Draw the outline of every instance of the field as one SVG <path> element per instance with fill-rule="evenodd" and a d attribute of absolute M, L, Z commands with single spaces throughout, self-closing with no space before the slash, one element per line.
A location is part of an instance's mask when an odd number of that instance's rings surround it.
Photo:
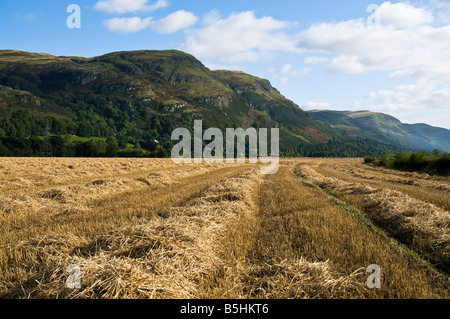
<path fill-rule="evenodd" d="M 0 298 L 98 298 L 213 299 L 370 298 L 449 298 L 450 246 L 450 178 L 395 171 L 363 164 L 363 159 L 283 159 L 276 175 L 261 175 L 258 165 L 243 164 L 175 164 L 169 159 L 99 159 L 1 158 L 0 166 Z M 367 267 L 374 264 L 381 268 L 381 289 L 369 289 Z M 80 271 L 81 287 L 71 290 L 66 283 L 72 273 L 67 271 L 70 265 L 76 265 Z"/>

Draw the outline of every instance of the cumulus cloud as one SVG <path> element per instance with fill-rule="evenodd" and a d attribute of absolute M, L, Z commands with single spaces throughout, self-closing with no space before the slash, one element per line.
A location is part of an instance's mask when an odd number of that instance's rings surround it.
<path fill-rule="evenodd" d="M 185 43 L 182 45 L 182 49 L 200 58 L 212 59 L 216 59 L 223 62 L 256 62 L 266 59 L 271 56 L 271 52 L 282 51 L 299 51 L 295 44 L 295 41 L 283 31 L 289 27 L 289 23 L 277 20 L 271 17 L 256 18 L 254 11 L 250 11 L 232 14 L 226 18 L 222 18 L 216 11 L 212 11 L 202 20 L 202 27 L 187 32 Z"/>
<path fill-rule="evenodd" d="M 139 17 L 131 17 L 129 18 L 114 18 L 104 21 L 104 23 L 109 30 L 113 32 L 120 33 L 124 34 L 137 32 L 147 28 L 152 24 L 152 18 L 148 18 L 142 19 Z"/>
<path fill-rule="evenodd" d="M 112 14 L 116 14 L 135 13 L 142 11 L 154 11 L 168 6 L 169 2 L 166 0 L 158 0 L 154 3 L 148 5 L 148 0 L 101 0 L 96 3 L 94 7 L 97 10 Z"/>
<path fill-rule="evenodd" d="M 418 77 L 437 77 L 443 79 L 450 79 L 450 67 L 447 62 L 450 58 L 450 30 L 450 26 L 434 27 L 432 15 L 425 8 L 417 8 L 407 3 L 392 4 L 388 2 L 380 6 L 381 14 L 381 25 L 375 28 L 368 27 L 364 18 L 332 23 L 323 23 L 314 25 L 299 34 L 298 48 L 309 52 L 324 53 L 336 56 L 328 64 L 328 68 L 331 72 L 357 74 L 373 71 L 391 71 L 391 77 L 411 76 Z"/>
<path fill-rule="evenodd" d="M 374 101 L 373 109 L 380 111 L 387 111 L 391 112 L 396 111 L 401 111 L 433 109 L 442 109 L 449 108 L 450 90 L 448 87 L 443 87 L 441 82 L 425 79 L 421 79 L 415 83 L 406 85 L 398 85 L 392 90 L 380 90 L 376 92 L 372 92 L 370 96 Z"/>
<path fill-rule="evenodd" d="M 433 16 L 431 12 L 424 8 L 417 8 L 412 5 L 408 3 L 402 3 L 402 2 L 393 4 L 390 2 L 385 2 L 379 7 L 378 12 L 381 19 L 381 23 L 386 26 L 392 26 L 398 28 L 404 27 L 409 28 L 416 27 L 424 25 L 429 24 L 433 21 Z"/>
<path fill-rule="evenodd" d="M 408 2 L 398 3 L 385 2 L 379 7 L 380 25 L 373 27 L 367 24 L 367 18 L 354 19 L 345 21 L 316 24 L 298 34 L 298 48 L 312 54 L 331 55 L 330 61 L 326 62 L 326 67 L 331 73 L 352 74 L 361 74 L 376 71 L 387 72 L 387 79 L 397 79 L 414 80 L 413 84 L 400 85 L 388 90 L 381 90 L 370 92 L 369 97 L 373 103 L 371 108 L 378 111 L 392 112 L 418 110 L 448 108 L 450 97 L 450 64 L 450 24 L 438 25 L 431 11 L 427 8 L 417 7 Z M 316 61 L 304 59 L 305 64 Z"/>
<path fill-rule="evenodd" d="M 159 33 L 167 34 L 174 33 L 180 30 L 190 27 L 196 23 L 198 19 L 193 13 L 182 10 L 179 10 L 158 21 L 152 23 L 151 28 Z"/>
<path fill-rule="evenodd" d="M 196 23 L 198 19 L 193 13 L 182 10 L 179 10 L 157 21 L 153 21 L 152 17 L 143 18 L 137 17 L 132 17 L 114 18 L 104 21 L 104 23 L 108 29 L 112 32 L 120 33 L 124 34 L 138 32 L 143 30 L 149 28 L 156 32 L 165 34 L 174 33 L 178 31 L 189 27 Z"/>

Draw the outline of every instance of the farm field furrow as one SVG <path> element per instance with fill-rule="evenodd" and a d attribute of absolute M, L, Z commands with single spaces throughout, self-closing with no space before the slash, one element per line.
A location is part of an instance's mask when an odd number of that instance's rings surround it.
<path fill-rule="evenodd" d="M 268 294 L 273 297 L 291 298 L 316 296 L 323 298 L 432 298 L 439 296 L 434 291 L 440 291 L 444 296 L 448 294 L 448 281 L 443 277 L 430 273 L 416 262 L 396 244 L 381 237 L 350 214 L 342 207 L 338 206 L 328 198 L 326 194 L 318 189 L 309 185 L 293 174 L 293 170 L 297 167 L 298 162 L 281 169 L 277 175 L 269 176 L 267 183 L 262 186 L 260 193 L 260 209 L 261 227 L 259 236 L 260 240 L 251 254 L 251 259 L 262 263 L 292 265 L 300 259 L 316 262 L 326 262 L 326 268 L 337 277 L 347 278 L 337 284 L 330 279 L 330 290 L 323 286 L 318 289 L 317 283 L 323 283 L 327 280 L 313 280 L 309 282 L 306 275 L 304 286 L 309 293 L 302 294 L 295 286 L 281 287 Z M 383 289 L 370 291 L 364 284 L 365 268 L 373 263 L 379 265 L 383 271 Z M 285 278 L 285 282 L 294 281 L 297 274 L 293 267 L 292 272 L 286 272 L 294 278 Z M 316 270 L 322 269 L 325 265 L 321 264 Z M 257 297 L 264 297 L 264 293 L 259 293 Z M 297 285 L 302 286 L 301 280 Z"/>
<path fill-rule="evenodd" d="M 422 195 L 416 198 L 392 188 L 385 184 L 378 185 L 364 182 L 358 179 L 348 179 L 340 177 L 346 173 L 327 174 L 330 170 L 325 169 L 326 165 L 322 160 L 310 165 L 300 165 L 297 170 L 298 174 L 306 178 L 313 183 L 324 189 L 332 192 L 367 215 L 375 224 L 379 226 L 391 236 L 407 246 L 437 267 L 449 273 L 450 267 L 450 212 L 432 203 L 423 200 Z M 426 193 L 422 188 L 418 187 L 417 192 Z M 342 161 L 340 162 L 349 164 L 352 160 Z M 353 160 L 354 166 L 359 165 Z"/>
<path fill-rule="evenodd" d="M 347 160 L 347 163 L 343 165 L 331 165 L 327 162 L 320 163 L 315 169 L 324 175 L 337 178 L 351 183 L 355 182 L 380 188 L 393 189 L 415 198 L 431 203 L 450 211 L 450 182 L 449 178 L 428 176 L 421 176 L 421 174 L 415 173 L 401 172 L 372 167 L 365 165 L 360 161 L 354 161 L 352 162 Z"/>

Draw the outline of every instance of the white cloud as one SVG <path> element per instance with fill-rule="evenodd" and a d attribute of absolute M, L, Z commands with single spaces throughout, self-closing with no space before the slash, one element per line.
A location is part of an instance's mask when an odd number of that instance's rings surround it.
<path fill-rule="evenodd" d="M 306 108 L 311 110 L 314 109 L 327 109 L 331 107 L 332 107 L 332 105 L 331 103 L 323 102 L 316 102 L 308 101 L 305 105 Z"/>
<path fill-rule="evenodd" d="M 357 56 L 340 56 L 335 58 L 334 58 L 328 66 L 328 70 L 335 73 L 342 73 L 359 74 L 364 72 L 365 71 L 365 67 L 361 62 L 359 57 Z"/>
<path fill-rule="evenodd" d="M 120 33 L 124 34 L 138 32 L 148 28 L 150 28 L 156 32 L 166 34 L 173 33 L 191 26 L 199 19 L 193 14 L 183 10 L 179 10 L 158 21 L 153 21 L 151 16 L 143 19 L 139 17 L 114 18 L 104 21 L 104 23 L 108 29 L 112 32 Z"/>
<path fill-rule="evenodd" d="M 168 6 L 169 2 L 166 0 L 158 0 L 152 4 L 148 4 L 148 0 L 103 0 L 97 2 L 94 7 L 97 10 L 112 14 L 112 13 L 116 14 L 135 13 L 142 11 L 148 12 L 157 10 Z"/>
<path fill-rule="evenodd" d="M 337 22 L 316 24 L 298 34 L 298 45 L 300 49 L 316 54 L 327 54 L 334 57 L 325 65 L 330 72 L 348 74 L 361 74 L 376 71 L 388 72 L 387 79 L 414 79 L 413 84 L 399 85 L 392 89 L 373 91 L 368 96 L 373 102 L 372 109 L 379 111 L 390 112 L 439 109 L 449 108 L 450 94 L 450 40 L 450 24 L 438 25 L 429 9 L 417 7 L 407 2 L 394 4 L 387 2 L 380 6 L 381 25 L 374 27 L 369 27 L 364 18 Z"/>
<path fill-rule="evenodd" d="M 409 57 L 418 47 L 423 48 L 423 55 L 437 48 L 426 45 L 436 42 L 434 38 L 444 36 L 449 30 L 441 30 L 429 26 L 433 21 L 433 14 L 425 8 L 418 8 L 408 3 L 397 3 L 385 2 L 378 8 L 382 24 L 380 28 L 371 28 L 367 26 L 365 18 L 345 21 L 337 23 L 325 23 L 314 25 L 308 29 L 298 34 L 289 34 L 288 29 L 292 24 L 269 17 L 258 18 L 253 11 L 235 13 L 225 18 L 221 17 L 216 10 L 212 11 L 203 18 L 202 27 L 188 32 L 186 40 L 181 49 L 201 58 L 232 62 L 240 61 L 257 62 L 271 56 L 271 53 L 278 52 L 302 53 L 306 52 L 325 53 L 338 55 L 329 65 L 329 69 L 334 72 L 353 73 L 361 73 L 382 67 L 386 69 L 392 68 L 396 69 L 397 63 L 402 62 L 407 68 L 417 57 Z M 316 64 L 329 62 L 328 58 L 322 57 L 311 57 L 303 59 L 306 64 Z M 395 54 L 400 51 L 401 55 Z"/>
<path fill-rule="evenodd" d="M 202 27 L 197 29 L 188 31 L 185 42 L 180 48 L 200 58 L 211 59 L 217 59 L 223 62 L 255 62 L 269 58 L 273 52 L 280 51 L 285 51 L 294 52 L 299 51 L 296 47 L 292 37 L 281 32 L 289 27 L 287 22 L 276 20 L 271 17 L 267 17 L 257 18 L 252 10 L 250 11 L 232 14 L 226 18 L 222 18 L 216 11 L 212 11 L 202 20 Z"/>
<path fill-rule="evenodd" d="M 425 8 L 417 8 L 407 3 L 385 3 L 380 6 L 381 14 L 381 25 L 375 28 L 368 27 L 364 18 L 332 23 L 323 23 L 314 25 L 299 34 L 298 47 L 303 50 L 315 53 L 327 53 L 335 56 L 327 66 L 330 71 L 340 73 L 360 74 L 371 71 L 389 71 L 392 77 L 408 76 L 421 77 L 433 77 L 450 80 L 450 66 L 448 62 L 450 58 L 450 25 L 436 27 L 432 25 L 433 20 L 431 15 Z"/>
<path fill-rule="evenodd" d="M 423 79 L 412 84 L 396 86 L 394 90 L 381 90 L 371 93 L 370 98 L 374 100 L 373 110 L 392 112 L 397 111 L 421 110 L 432 109 L 442 109 L 449 108 L 450 94 L 450 89 L 447 87 L 443 87 L 441 82 Z"/>
<path fill-rule="evenodd" d="M 193 13 L 182 10 L 179 10 L 158 21 L 153 22 L 151 26 L 153 30 L 159 33 L 169 34 L 174 33 L 180 30 L 190 27 L 196 23 L 198 19 Z"/>
<path fill-rule="evenodd" d="M 139 17 L 132 17 L 130 18 L 114 18 L 104 21 L 104 23 L 109 30 L 113 32 L 120 33 L 124 34 L 137 32 L 147 28 L 151 25 L 152 18 L 148 18 L 142 19 Z"/>
<path fill-rule="evenodd" d="M 423 8 L 417 8 L 412 5 L 408 3 L 402 3 L 402 2 L 393 4 L 390 2 L 385 2 L 379 7 L 378 12 L 380 15 L 381 20 L 381 24 L 386 26 L 403 27 L 409 28 L 416 27 L 432 23 L 433 19 L 432 13 L 427 10 Z"/>

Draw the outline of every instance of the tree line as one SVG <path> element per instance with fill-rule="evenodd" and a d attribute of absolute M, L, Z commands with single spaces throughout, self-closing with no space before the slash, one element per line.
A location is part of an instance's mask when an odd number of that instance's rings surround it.
<path fill-rule="evenodd" d="M 93 139 L 86 141 L 81 141 L 73 140 L 72 135 L 59 136 L 54 135 L 46 137 L 32 136 L 28 138 L 6 137 L 0 137 L 0 157 L 143 157 L 164 158 L 170 155 L 161 145 L 156 145 L 152 151 L 141 149 L 139 144 L 136 144 L 133 149 L 127 148 L 120 148 L 117 138 L 113 136 L 107 138 L 106 141 Z"/>
<path fill-rule="evenodd" d="M 413 171 L 435 175 L 450 176 L 450 154 L 443 154 L 436 150 L 430 153 L 422 151 L 423 152 L 409 153 L 398 153 L 397 155 L 393 156 L 385 154 L 377 158 L 368 155 L 365 159 L 365 164 L 375 165 L 398 170 L 409 171 Z"/>

